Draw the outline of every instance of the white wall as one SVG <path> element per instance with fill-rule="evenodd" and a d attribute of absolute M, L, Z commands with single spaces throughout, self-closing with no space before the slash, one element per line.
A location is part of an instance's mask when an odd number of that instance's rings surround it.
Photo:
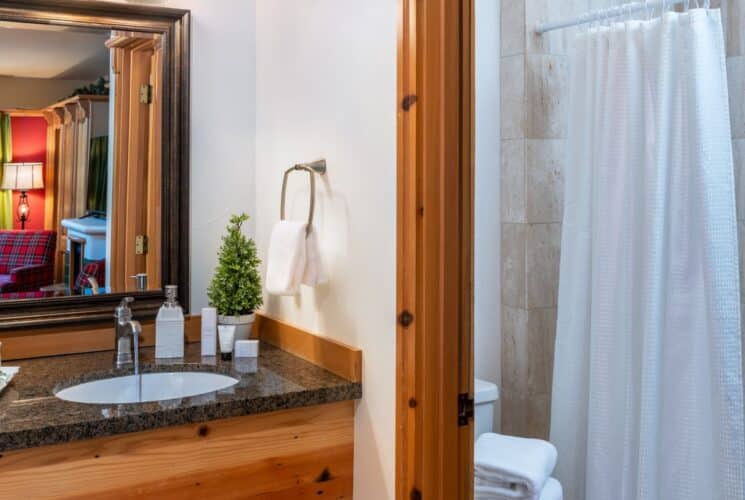
<path fill-rule="evenodd" d="M 475 318 L 475 377 L 494 382 L 499 386 L 501 377 L 500 297 L 500 163 L 500 80 L 499 76 L 500 54 L 500 2 L 493 0 L 475 0 L 475 91 L 476 95 L 475 182 Z M 500 416 L 498 401 L 495 416 L 495 430 L 499 429 Z"/>
<path fill-rule="evenodd" d="M 6 76 L 0 76 L 0 109 L 14 108 L 33 109 L 40 109 L 48 106 L 71 95 L 75 89 L 88 85 L 90 81 L 41 79 L 37 78 L 18 78 Z"/>
<path fill-rule="evenodd" d="M 329 173 L 317 187 L 316 223 L 330 282 L 314 290 L 306 289 L 296 298 L 268 298 L 265 308 L 271 314 L 364 350 L 363 398 L 357 408 L 355 427 L 355 500 L 382 500 L 394 498 L 395 426 L 395 289 L 396 121 L 397 0 L 262 0 L 257 3 L 257 112 L 256 232 L 259 249 L 265 255 L 272 225 L 278 220 L 282 171 L 294 163 L 326 157 Z M 287 206 L 290 217 L 302 220 L 307 216 L 309 188 L 306 174 L 293 174 L 288 189 Z"/>
<path fill-rule="evenodd" d="M 329 174 L 319 185 L 316 222 L 330 279 L 328 284 L 294 298 L 266 300 L 266 310 L 284 320 L 363 349 L 363 398 L 356 409 L 355 436 L 355 500 L 382 500 L 394 498 L 395 432 L 395 339 L 396 47 L 397 0 L 218 0 L 137 0 L 130 2 L 192 9 L 191 241 L 192 309 L 196 311 L 206 304 L 205 290 L 214 268 L 219 239 L 230 212 L 246 211 L 253 217 L 248 232 L 255 235 L 261 255 L 265 256 L 272 224 L 278 219 L 282 171 L 292 164 L 322 156 L 328 159 Z M 306 175 L 293 176 L 288 191 L 288 213 L 296 218 L 306 217 L 308 191 Z"/>

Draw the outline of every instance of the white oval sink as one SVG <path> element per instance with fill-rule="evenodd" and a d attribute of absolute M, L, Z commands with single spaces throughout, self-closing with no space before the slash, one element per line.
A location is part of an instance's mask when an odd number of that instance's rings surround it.
<path fill-rule="evenodd" d="M 132 375 L 103 379 L 79 384 L 56 392 L 55 396 L 63 400 L 82 403 L 101 404 L 115 404 L 151 402 L 195 396 L 228 388 L 236 384 L 238 380 L 229 376 L 219 374 L 202 372 L 165 372 L 163 373 L 147 373 L 139 375 L 141 379 L 138 385 L 138 376 Z"/>

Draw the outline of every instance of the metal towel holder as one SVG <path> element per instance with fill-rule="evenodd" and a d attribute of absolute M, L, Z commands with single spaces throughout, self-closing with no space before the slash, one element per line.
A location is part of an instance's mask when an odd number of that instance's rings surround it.
<path fill-rule="evenodd" d="M 310 233 L 312 226 L 314 216 L 315 202 L 315 174 L 322 175 L 326 173 L 327 168 L 325 159 L 320 159 L 312 162 L 296 164 L 285 171 L 283 176 L 280 213 L 280 220 L 285 220 L 285 204 L 287 183 L 289 174 L 294 171 L 304 171 L 308 172 L 310 181 L 310 201 L 308 221 L 306 231 L 306 238 Z"/>

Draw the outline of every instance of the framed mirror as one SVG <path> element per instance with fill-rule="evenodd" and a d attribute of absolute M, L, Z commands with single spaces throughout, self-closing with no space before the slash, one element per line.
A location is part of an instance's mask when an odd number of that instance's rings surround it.
<path fill-rule="evenodd" d="M 73 1 L 0 1 L 0 45 L 4 50 L 0 65 L 0 329 L 88 322 L 108 319 L 123 296 L 135 296 L 133 311 L 141 318 L 152 317 L 163 301 L 165 284 L 179 285 L 179 300 L 188 311 L 189 119 L 189 11 L 155 7 Z"/>

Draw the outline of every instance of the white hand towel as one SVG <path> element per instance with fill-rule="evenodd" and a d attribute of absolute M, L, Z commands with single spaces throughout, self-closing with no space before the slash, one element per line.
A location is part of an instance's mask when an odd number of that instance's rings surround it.
<path fill-rule="evenodd" d="M 474 488 L 474 500 L 520 500 L 530 498 L 528 497 L 522 497 L 508 496 L 503 494 L 503 489 L 476 484 Z M 539 496 L 539 500 L 563 500 L 563 492 L 561 484 L 554 478 L 548 478 Z"/>
<path fill-rule="evenodd" d="M 278 221 L 272 231 L 267 258 L 266 289 L 268 293 L 275 295 L 294 295 L 298 293 L 299 286 L 302 280 L 306 261 L 306 224 L 302 222 L 286 221 Z"/>
<path fill-rule="evenodd" d="M 306 260 L 302 283 L 308 286 L 313 287 L 326 282 L 326 277 L 321 257 L 316 227 L 311 226 L 311 230 L 306 239 Z"/>
<path fill-rule="evenodd" d="M 475 445 L 475 457 L 474 480 L 475 484 L 500 489 L 506 498 L 513 498 L 537 500 L 547 480 L 553 471 L 556 464 L 557 452 L 552 444 L 542 440 L 516 437 L 492 433 L 485 433 L 479 437 Z"/>

